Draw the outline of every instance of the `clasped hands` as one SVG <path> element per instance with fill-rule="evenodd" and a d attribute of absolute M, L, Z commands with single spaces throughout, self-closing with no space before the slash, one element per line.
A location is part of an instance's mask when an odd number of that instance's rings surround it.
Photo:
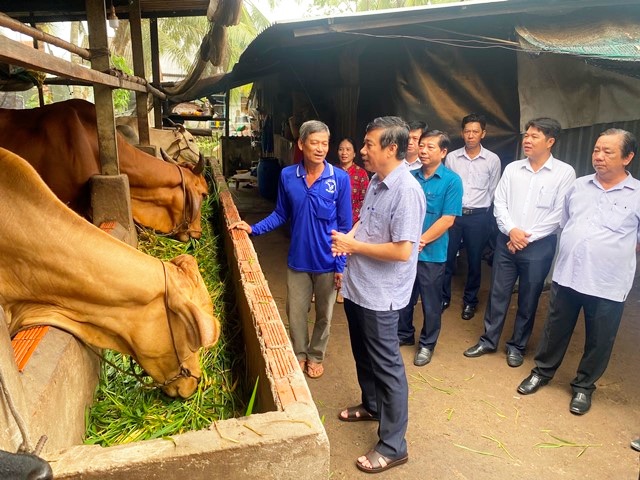
<path fill-rule="evenodd" d="M 513 228 L 509 233 L 509 237 L 510 239 L 507 243 L 507 247 L 511 254 L 515 254 L 517 251 L 522 250 L 528 246 L 531 233 L 528 233 L 521 229 L 517 228 Z"/>

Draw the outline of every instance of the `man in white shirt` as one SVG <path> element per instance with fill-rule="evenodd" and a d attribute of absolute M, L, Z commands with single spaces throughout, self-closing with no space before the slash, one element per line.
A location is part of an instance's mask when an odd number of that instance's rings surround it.
<path fill-rule="evenodd" d="M 626 167 L 637 154 L 638 146 L 636 138 L 630 132 L 619 129 L 609 129 L 602 133 L 596 142 L 592 155 L 592 162 L 596 173 L 577 179 L 566 194 L 561 223 L 563 229 L 553 279 L 549 312 L 535 358 L 535 366 L 528 377 L 519 385 L 518 392 L 524 395 L 533 393 L 550 381 L 561 364 L 571 339 L 581 309 L 584 313 L 585 325 L 584 351 L 575 377 L 571 382 L 573 394 L 570 404 L 570 412 L 577 415 L 585 414 L 591 408 L 591 397 L 596 388 L 595 383 L 606 370 L 613 348 L 626 300 L 635 276 L 637 247 L 640 240 L 640 182 L 629 174 Z M 633 448 L 640 449 L 640 442 L 637 442 Z"/>
<path fill-rule="evenodd" d="M 409 140 L 405 158 L 403 163 L 407 166 L 410 171 L 420 169 L 422 164 L 419 158 L 419 142 L 422 135 L 427 131 L 428 127 L 426 123 L 422 121 L 412 121 L 408 122 L 409 130 Z"/>
<path fill-rule="evenodd" d="M 483 147 L 481 143 L 486 134 L 486 116 L 472 113 L 462 119 L 462 136 L 466 145 L 448 154 L 445 160 L 445 166 L 456 173 L 461 177 L 463 184 L 462 215 L 457 217 L 449 230 L 449 240 L 442 296 L 442 311 L 449 307 L 451 299 L 451 281 L 461 240 L 464 242 L 468 267 L 463 296 L 463 308 L 461 314 L 462 319 L 469 320 L 474 316 L 479 301 L 477 295 L 480 288 L 481 280 L 482 253 L 495 222 L 491 214 L 491 207 L 495 190 L 500 179 L 501 163 L 497 155 Z"/>
<path fill-rule="evenodd" d="M 556 120 L 548 118 L 538 118 L 528 122 L 523 140 L 523 150 L 528 158 L 507 164 L 495 193 L 494 202 L 494 212 L 500 232 L 497 238 L 493 264 L 491 288 L 484 318 L 485 330 L 478 343 L 464 352 L 465 357 L 478 357 L 486 353 L 495 352 L 503 329 L 515 283 L 519 278 L 518 305 L 512 338 L 506 343 L 507 363 L 510 367 L 519 367 L 523 362 L 523 356 L 533 328 L 538 302 L 556 250 L 557 232 L 561 218 L 565 195 L 575 178 L 575 171 L 571 166 L 553 157 L 551 150 L 562 128 Z"/>

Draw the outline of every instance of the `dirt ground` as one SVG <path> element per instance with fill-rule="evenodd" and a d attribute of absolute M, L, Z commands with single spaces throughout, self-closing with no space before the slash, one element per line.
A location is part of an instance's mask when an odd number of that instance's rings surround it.
<path fill-rule="evenodd" d="M 629 297 L 609 368 L 599 382 L 590 413 L 580 417 L 568 412 L 571 393 L 569 383 L 575 374 L 584 341 L 583 322 L 579 322 L 566 357 L 554 380 L 534 395 L 522 397 L 515 389 L 533 366 L 533 356 L 547 312 L 548 292 L 542 294 L 535 328 L 523 366 L 516 368 L 507 367 L 504 351 L 473 359 L 465 358 L 461 352 L 476 343 L 483 330 L 482 318 L 487 295 L 490 270 L 486 264 L 478 312 L 470 322 L 460 319 L 463 270 L 454 278 L 452 306 L 444 313 L 441 335 L 431 363 L 424 367 L 413 366 L 414 347 L 402 347 L 409 387 L 408 463 L 378 475 L 387 479 L 470 479 L 479 480 L 516 478 L 522 480 L 557 479 L 601 479 L 640 480 L 640 456 L 629 447 L 629 442 L 640 435 L 640 385 L 637 367 L 640 362 L 640 273 Z M 336 304 L 323 377 L 307 380 L 331 444 L 331 479 L 370 478 L 355 468 L 354 460 L 377 442 L 376 423 L 343 423 L 336 417 L 341 408 L 361 403 L 343 306 Z M 283 228 L 252 240 L 285 324 L 286 264 L 288 240 Z M 263 218 L 274 205 L 258 197 L 257 189 L 241 189 L 234 191 L 242 218 L 251 223 Z M 501 350 L 511 332 L 516 300 L 515 295 L 501 342 Z M 413 320 L 418 331 L 422 324 L 422 315 L 418 307 Z"/>

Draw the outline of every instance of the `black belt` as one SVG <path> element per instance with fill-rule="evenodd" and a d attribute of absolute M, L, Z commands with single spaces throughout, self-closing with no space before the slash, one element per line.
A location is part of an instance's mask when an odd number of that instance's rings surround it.
<path fill-rule="evenodd" d="M 471 209 L 462 207 L 462 215 L 473 215 L 477 214 L 486 213 L 489 211 L 490 207 L 478 208 Z"/>

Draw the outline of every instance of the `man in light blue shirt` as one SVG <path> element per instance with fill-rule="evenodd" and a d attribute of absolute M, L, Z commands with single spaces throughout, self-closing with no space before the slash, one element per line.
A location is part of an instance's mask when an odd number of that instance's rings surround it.
<path fill-rule="evenodd" d="M 333 250 L 336 255 L 349 255 L 342 291 L 357 375 L 362 394 L 360 405 L 343 410 L 338 417 L 341 421 L 379 421 L 379 441 L 369 452 L 356 460 L 356 467 L 368 473 L 377 473 L 404 463 L 408 460 L 406 433 L 408 421 L 408 385 L 397 336 L 399 310 L 408 304 L 415 276 L 419 242 L 425 210 L 425 195 L 403 162 L 408 142 L 408 125 L 399 117 L 381 117 L 374 120 L 368 126 L 361 154 L 367 168 L 375 172 L 366 194 L 359 221 L 349 234 L 332 232 Z"/>
<path fill-rule="evenodd" d="M 495 221 L 491 214 L 491 208 L 496 188 L 500 179 L 501 163 L 498 156 L 484 147 L 481 142 L 486 134 L 486 119 L 484 115 L 472 113 L 462 119 L 462 136 L 465 143 L 464 147 L 449 153 L 445 160 L 445 166 L 460 176 L 463 184 L 462 215 L 457 217 L 453 225 L 449 230 L 449 241 L 442 295 L 442 311 L 449 307 L 452 295 L 451 286 L 461 240 L 465 248 L 467 263 L 467 276 L 463 291 L 461 318 L 467 320 L 473 319 L 479 301 L 478 294 L 481 284 L 482 254 L 488 239 L 494 229 Z"/>
<path fill-rule="evenodd" d="M 518 392 L 525 395 L 533 393 L 552 379 L 565 355 L 581 309 L 584 313 L 586 327 L 584 352 L 576 376 L 571 383 L 573 393 L 569 411 L 580 416 L 591 408 L 591 397 L 596 387 L 595 383 L 606 370 L 623 312 L 624 304 L 633 282 L 636 264 L 636 249 L 640 239 L 640 183 L 627 172 L 626 168 L 637 153 L 637 141 L 631 133 L 620 129 L 608 129 L 600 135 L 593 150 L 592 161 L 596 173 L 577 179 L 567 193 L 561 221 L 563 228 L 556 265 L 554 270 L 549 313 L 535 358 L 536 365 L 529 376 L 518 386 Z"/>
<path fill-rule="evenodd" d="M 430 363 L 441 328 L 441 293 L 443 285 L 448 242 L 448 231 L 457 216 L 461 215 L 463 188 L 462 181 L 458 175 L 444 166 L 443 161 L 447 154 L 450 144 L 449 135 L 436 129 L 423 134 L 419 141 L 419 157 L 423 168 L 411 172 L 422 187 L 426 200 L 426 212 L 419 247 L 417 274 L 409 304 L 401 310 L 398 327 L 398 338 L 401 345 L 413 345 L 415 330 L 413 323 L 414 308 L 419 295 L 422 301 L 423 323 L 420 335 L 419 344 L 414 360 L 414 365 L 423 366 Z"/>
<path fill-rule="evenodd" d="M 299 147 L 304 154 L 303 162 L 283 169 L 279 181 L 276 208 L 270 215 L 252 226 L 243 221 L 232 224 L 229 228 L 243 230 L 252 235 L 260 235 L 273 230 L 291 220 L 291 240 L 288 257 L 286 309 L 293 349 L 303 371 L 311 378 L 319 378 L 325 369 L 322 364 L 328 343 L 330 327 L 336 295 L 336 289 L 340 289 L 345 262 L 344 258 L 333 256 L 331 249 L 331 230 L 347 233 L 352 225 L 350 180 L 346 172 L 331 165 L 325 159 L 329 146 L 329 129 L 324 123 L 313 120 L 304 123 L 300 128 Z M 308 330 L 308 314 L 313 293 L 315 297 L 316 319 L 310 339 Z"/>

